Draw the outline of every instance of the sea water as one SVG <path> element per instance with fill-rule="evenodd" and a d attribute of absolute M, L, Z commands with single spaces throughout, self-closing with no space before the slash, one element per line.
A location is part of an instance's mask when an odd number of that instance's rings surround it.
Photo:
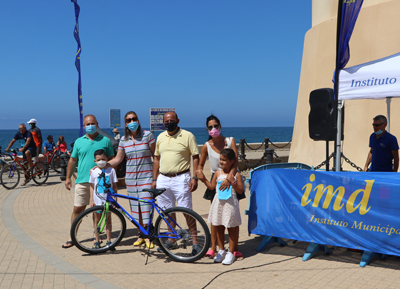
<path fill-rule="evenodd" d="M 248 143 L 259 143 L 263 142 L 265 138 L 269 138 L 273 142 L 288 142 L 292 139 L 293 127 L 223 127 L 222 132 L 223 135 L 229 137 L 234 137 L 237 143 L 239 143 L 240 139 L 244 139 Z M 79 136 L 79 129 L 41 129 L 44 142 L 46 140 L 48 135 L 52 135 L 56 144 L 60 135 L 63 135 L 69 149 L 71 148 L 70 144 L 76 140 Z M 18 126 L 13 130 L 0 130 L 0 144 L 3 152 L 18 131 Z M 204 144 L 208 139 L 208 131 L 204 128 L 182 128 L 193 133 L 199 145 Z M 113 136 L 112 129 L 107 128 L 103 130 Z M 18 148 L 20 142 L 16 141 L 12 148 Z M 154 131 L 155 137 L 157 137 L 163 131 Z M 119 129 L 121 135 L 123 135 L 123 129 Z"/>

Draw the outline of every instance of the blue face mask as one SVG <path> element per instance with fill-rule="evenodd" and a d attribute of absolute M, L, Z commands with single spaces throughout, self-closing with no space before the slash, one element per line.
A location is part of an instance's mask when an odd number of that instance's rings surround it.
<path fill-rule="evenodd" d="M 138 129 L 139 125 L 139 123 L 137 122 L 131 122 L 129 123 L 128 124 L 128 129 L 133 132 L 134 132 Z"/>
<path fill-rule="evenodd" d="M 379 135 L 383 133 L 383 132 L 384 131 L 380 130 L 374 133 L 377 135 Z"/>
<path fill-rule="evenodd" d="M 95 132 L 96 134 L 96 125 L 89 125 L 85 127 L 86 132 L 90 135 L 94 134 Z"/>

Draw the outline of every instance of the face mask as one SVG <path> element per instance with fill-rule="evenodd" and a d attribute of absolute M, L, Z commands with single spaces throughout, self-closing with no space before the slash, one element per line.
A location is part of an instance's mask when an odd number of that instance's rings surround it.
<path fill-rule="evenodd" d="M 177 128 L 178 123 L 176 122 L 171 122 L 169 123 L 165 123 L 164 125 L 167 130 L 167 131 L 172 132 Z"/>
<path fill-rule="evenodd" d="M 97 161 L 97 166 L 101 168 L 105 167 L 107 163 L 108 162 L 104 160 L 101 160 Z"/>
<path fill-rule="evenodd" d="M 216 137 L 220 136 L 220 130 L 215 128 L 213 128 L 210 132 L 209 130 L 209 135 L 212 137 Z"/>
<path fill-rule="evenodd" d="M 133 132 L 134 132 L 138 129 L 139 125 L 139 123 L 137 122 L 130 122 L 128 125 L 128 129 Z"/>
<path fill-rule="evenodd" d="M 90 135 L 94 134 L 96 131 L 96 125 L 89 125 L 85 127 L 86 132 Z"/>
<path fill-rule="evenodd" d="M 383 132 L 384 131 L 380 130 L 374 133 L 377 135 L 379 135 L 383 133 Z"/>
<path fill-rule="evenodd" d="M 29 125 L 31 129 L 35 127 L 35 125 L 33 124 L 29 124 Z"/>

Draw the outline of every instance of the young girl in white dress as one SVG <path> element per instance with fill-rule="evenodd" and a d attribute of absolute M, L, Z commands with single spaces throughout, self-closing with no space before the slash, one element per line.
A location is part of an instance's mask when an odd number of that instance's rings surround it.
<path fill-rule="evenodd" d="M 235 180 L 230 186 L 230 190 L 220 191 L 217 185 L 218 182 L 224 181 L 230 172 L 232 167 L 235 162 L 236 156 L 235 152 L 231 149 L 222 149 L 220 156 L 220 163 L 221 169 L 215 172 L 214 176 L 211 183 L 205 179 L 201 179 L 210 190 L 212 190 L 217 187 L 216 194 L 211 205 L 207 221 L 217 228 L 217 241 L 220 249 L 217 255 L 214 259 L 214 262 L 230 265 L 235 261 L 234 251 L 238 244 L 238 232 L 237 228 L 241 223 L 239 203 L 235 192 L 243 193 L 243 185 L 241 176 L 239 172 L 236 173 Z M 224 231 L 226 227 L 228 229 L 229 239 L 229 251 L 226 253 L 224 246 Z"/>

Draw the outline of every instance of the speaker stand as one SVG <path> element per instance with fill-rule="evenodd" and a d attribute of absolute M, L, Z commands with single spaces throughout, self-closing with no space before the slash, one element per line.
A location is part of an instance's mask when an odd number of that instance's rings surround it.
<path fill-rule="evenodd" d="M 326 141 L 326 171 L 329 171 L 329 141 Z"/>

